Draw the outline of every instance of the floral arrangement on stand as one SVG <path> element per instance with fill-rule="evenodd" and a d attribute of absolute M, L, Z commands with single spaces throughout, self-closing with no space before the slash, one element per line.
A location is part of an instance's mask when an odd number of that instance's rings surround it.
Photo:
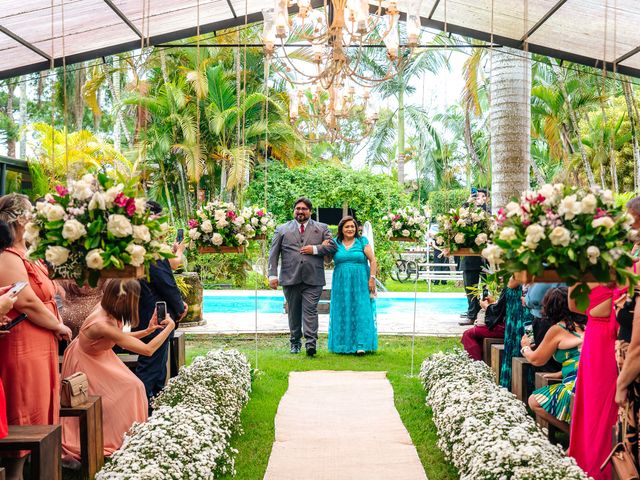
<path fill-rule="evenodd" d="M 404 241 L 417 242 L 423 240 L 428 228 L 428 220 L 426 215 L 422 213 L 418 208 L 407 206 L 382 216 L 383 225 L 387 230 L 386 234 L 389 239 L 393 241 Z"/>
<path fill-rule="evenodd" d="M 266 209 L 254 206 L 247 207 L 242 210 L 242 215 L 245 219 L 245 223 L 242 230 L 246 237 L 250 239 L 259 240 L 265 239 L 272 234 L 276 226 L 275 217 L 272 212 L 267 211 Z"/>
<path fill-rule="evenodd" d="M 126 436 L 122 447 L 112 455 L 111 460 L 96 476 L 96 480 L 184 479 L 197 480 L 207 480 L 227 474 L 234 475 L 234 457 L 237 452 L 230 446 L 230 439 L 233 434 L 240 432 L 240 413 L 248 401 L 251 388 L 251 375 L 249 361 L 238 350 L 218 351 L 209 351 L 206 356 L 196 358 L 190 366 L 182 368 L 177 376 L 172 379 L 154 401 L 154 412 L 147 422 L 135 425 Z"/>
<path fill-rule="evenodd" d="M 587 475 L 578 467 L 573 459 L 565 456 L 561 446 L 551 444 L 526 410 L 525 405 L 511 393 L 497 385 L 490 369 L 484 362 L 474 361 L 463 351 L 459 349 L 453 352 L 435 354 L 424 361 L 421 367 L 420 377 L 427 392 L 426 403 L 433 409 L 433 419 L 439 435 L 438 446 L 458 470 L 461 480 L 493 480 L 505 478 L 521 480 L 587 480 Z"/>
<path fill-rule="evenodd" d="M 523 193 L 520 203 L 511 202 L 497 213 L 497 230 L 490 245 L 481 252 L 491 265 L 518 275 L 523 283 L 534 281 L 560 281 L 571 285 L 578 284 L 572 295 L 582 309 L 588 307 L 588 295 L 590 290 L 586 282 L 615 282 L 632 288 L 640 278 L 629 269 L 633 264 L 631 250 L 639 232 L 631 227 L 634 220 L 622 206 L 617 206 L 611 191 L 598 189 L 586 191 L 561 184 L 550 185 L 546 184 L 537 191 Z"/>
<path fill-rule="evenodd" d="M 456 209 L 452 209 L 447 213 L 437 216 L 439 230 L 436 239 L 436 243 L 443 248 L 448 250 L 452 254 L 480 254 L 481 250 L 486 247 L 492 234 L 494 226 L 494 220 L 490 213 L 484 209 L 475 205 L 471 205 L 468 207 L 461 207 Z"/>
<path fill-rule="evenodd" d="M 44 201 L 36 203 L 33 220 L 25 226 L 25 239 L 30 246 L 28 253 L 31 258 L 46 260 L 52 268 L 52 277 L 75 279 L 80 284 L 86 281 L 94 287 L 100 277 L 141 277 L 150 263 L 160 258 L 173 258 L 172 248 L 161 242 L 168 229 L 165 217 L 153 217 L 146 207 L 146 198 L 135 197 L 132 189 L 126 189 L 122 183 L 117 184 L 104 173 L 96 174 L 86 174 L 81 179 L 69 182 L 67 186 L 57 185 L 55 193 L 46 194 Z"/>
<path fill-rule="evenodd" d="M 200 253 L 241 253 L 248 244 L 248 221 L 243 212 L 237 210 L 234 204 L 215 200 L 197 210 L 195 218 L 188 221 L 189 228 L 187 241 L 190 248 L 198 248 Z"/>

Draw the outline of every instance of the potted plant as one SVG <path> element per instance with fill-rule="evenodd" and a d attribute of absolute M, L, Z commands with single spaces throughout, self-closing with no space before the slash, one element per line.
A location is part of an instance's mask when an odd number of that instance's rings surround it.
<path fill-rule="evenodd" d="M 255 206 L 247 207 L 242 210 L 242 215 L 245 219 L 245 222 L 242 227 L 242 232 L 248 239 L 255 240 L 266 240 L 268 235 L 272 234 L 275 228 L 275 218 L 273 214 L 265 209 Z"/>
<path fill-rule="evenodd" d="M 383 223 L 387 229 L 386 235 L 392 241 L 418 242 L 422 240 L 426 233 L 428 226 L 426 215 L 422 214 L 419 209 L 410 206 L 406 206 L 382 217 Z"/>
<path fill-rule="evenodd" d="M 197 248 L 199 253 L 243 253 L 248 241 L 247 235 L 243 233 L 247 220 L 236 208 L 234 204 L 215 200 L 205 205 L 196 211 L 196 218 L 190 219 L 188 223 L 189 229 L 187 241 L 190 248 Z"/>
<path fill-rule="evenodd" d="M 494 223 L 492 216 L 484 209 L 475 205 L 471 205 L 468 207 L 461 207 L 456 209 L 452 209 L 447 213 L 438 216 L 438 224 L 439 228 L 436 237 L 436 242 L 441 248 L 449 251 L 451 255 L 466 256 L 480 256 L 482 249 L 486 247 L 491 236 Z"/>
<path fill-rule="evenodd" d="M 497 213 L 497 230 L 493 237 L 493 244 L 484 249 L 482 253 L 492 264 L 515 274 L 523 282 L 564 282 L 570 285 L 579 284 L 572 294 L 581 309 L 588 306 L 589 282 L 615 282 L 620 285 L 628 285 L 631 289 L 640 278 L 631 271 L 633 260 L 630 253 L 638 232 L 632 228 L 633 218 L 620 206 L 616 205 L 611 191 L 596 188 L 586 191 L 560 184 L 542 186 L 538 191 L 523 193 L 520 202 L 511 202 Z"/>
<path fill-rule="evenodd" d="M 160 258 L 173 258 L 172 248 L 162 242 L 168 228 L 165 217 L 155 217 L 147 210 L 145 197 L 136 197 L 133 189 L 117 184 L 104 173 L 84 175 L 81 179 L 68 182 L 68 186 L 58 185 L 55 192 L 46 195 L 44 200 L 36 204 L 32 221 L 26 225 L 25 238 L 30 245 L 29 257 L 46 260 L 51 267 L 51 277 L 74 279 L 80 284 L 87 282 L 92 286 L 96 285 L 99 278 L 139 278 L 143 276 L 150 263 Z"/>

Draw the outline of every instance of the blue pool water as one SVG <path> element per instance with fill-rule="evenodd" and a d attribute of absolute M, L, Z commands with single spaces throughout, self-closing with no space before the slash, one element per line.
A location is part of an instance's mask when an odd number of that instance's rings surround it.
<path fill-rule="evenodd" d="M 204 295 L 203 313 L 253 313 L 255 308 L 256 296 L 210 296 Z M 458 298 L 417 298 L 417 311 L 422 315 L 431 313 L 436 314 L 455 314 L 466 310 L 467 304 L 465 297 Z M 377 314 L 413 314 L 414 308 L 414 299 L 397 297 L 379 297 L 376 302 Z M 283 297 L 269 296 L 262 296 L 258 295 L 257 300 L 258 313 L 283 313 Z"/>

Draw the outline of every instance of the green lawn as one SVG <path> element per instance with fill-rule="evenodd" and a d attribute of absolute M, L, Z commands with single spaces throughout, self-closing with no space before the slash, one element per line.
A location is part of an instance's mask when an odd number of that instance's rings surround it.
<path fill-rule="evenodd" d="M 385 287 L 391 292 L 412 292 L 416 291 L 415 282 L 411 281 L 400 282 L 398 281 L 390 279 L 384 282 Z M 462 285 L 456 286 L 454 281 L 450 281 L 444 285 L 431 285 L 431 292 L 449 292 L 464 293 L 464 288 Z M 427 282 L 424 280 L 417 282 L 417 292 L 428 292 Z"/>
<path fill-rule="evenodd" d="M 258 366 L 259 372 L 254 379 L 251 400 L 243 411 L 242 420 L 244 434 L 234 439 L 232 443 L 239 451 L 236 461 L 237 478 L 244 480 L 261 480 L 264 476 L 274 437 L 274 419 L 279 402 L 288 387 L 288 372 L 325 369 L 330 370 L 356 370 L 387 371 L 389 379 L 394 389 L 396 407 L 413 440 L 428 477 L 440 480 L 452 480 L 458 478 L 456 470 L 446 462 L 436 445 L 437 435 L 431 419 L 431 411 L 424 403 L 425 394 L 417 375 L 421 361 L 431 353 L 452 348 L 460 342 L 457 338 L 418 337 L 415 344 L 415 377 L 410 377 L 411 355 L 411 339 L 407 337 L 379 337 L 379 352 L 361 357 L 331 354 L 326 351 L 326 335 L 320 338 L 320 354 L 315 358 L 308 358 L 304 355 L 291 355 L 288 351 L 288 338 L 284 336 L 263 336 L 259 338 Z M 215 348 L 236 348 L 245 353 L 253 365 L 255 361 L 255 341 L 249 337 L 220 337 L 187 335 L 187 364 L 195 357 Z"/>

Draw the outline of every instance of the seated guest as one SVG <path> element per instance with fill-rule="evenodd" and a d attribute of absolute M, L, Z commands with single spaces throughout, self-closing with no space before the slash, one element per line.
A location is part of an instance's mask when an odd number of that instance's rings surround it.
<path fill-rule="evenodd" d="M 534 336 L 531 347 L 535 349 L 535 345 L 540 345 L 547 331 L 552 325 L 542 319 L 542 312 L 543 300 L 546 293 L 549 289 L 560 287 L 565 285 L 561 283 L 532 283 L 527 288 L 525 296 L 525 306 L 528 308 L 531 315 L 531 324 Z M 559 372 L 561 369 L 561 364 L 557 362 L 552 356 L 549 361 L 536 370 L 546 372 Z"/>
<path fill-rule="evenodd" d="M 114 344 L 139 355 L 150 356 L 161 346 L 176 326 L 169 315 L 159 326 L 155 314 L 146 329 L 132 333 L 123 333 L 123 325 L 138 326 L 138 306 L 140 294 L 140 286 L 137 280 L 121 280 L 111 279 L 106 282 L 102 299 L 83 324 L 77 338 L 73 340 L 65 352 L 61 376 L 65 378 L 77 372 L 85 372 L 89 381 L 89 395 L 102 396 L 104 448 L 104 455 L 109 456 L 121 446 L 125 434 L 134 422 L 144 422 L 147 418 L 148 404 L 143 383 L 125 365 L 112 350 Z M 62 422 L 63 427 L 62 440 L 64 453 L 66 458 L 80 459 L 80 435 L 77 418 L 64 418 Z M 162 330 L 148 343 L 144 343 L 140 339 L 158 330 Z"/>
<path fill-rule="evenodd" d="M 570 311 L 568 305 L 568 291 L 566 287 L 557 287 L 547 291 L 544 297 L 542 311 L 544 321 L 550 325 L 542 341 L 535 350 L 531 350 L 532 339 L 525 335 L 521 338 L 522 352 L 523 356 L 535 366 L 545 365 L 552 356 L 562 365 L 561 375 L 562 383 L 546 386 L 534 391 L 527 402 L 535 414 L 552 424 L 560 428 L 567 427 L 571 417 L 571 398 L 573 397 L 576 377 L 586 321 L 586 317 Z"/>
<path fill-rule="evenodd" d="M 463 334 L 461 341 L 465 350 L 471 358 L 477 361 L 482 359 L 483 342 L 485 338 L 503 338 L 505 329 L 504 319 L 506 312 L 506 289 L 503 289 L 496 303 L 490 296 L 480 301 L 481 309 L 477 318 L 480 319 L 484 315 L 484 323 L 480 325 L 477 321 L 475 326 L 466 330 Z"/>
<path fill-rule="evenodd" d="M 524 332 L 524 325 L 529 316 L 528 310 L 524 306 L 522 300 L 523 291 L 522 287 L 518 281 L 511 277 L 506 289 L 505 310 L 505 328 L 503 358 L 500 373 L 500 385 L 511 392 L 512 376 L 512 361 L 513 357 L 520 356 L 520 340 Z"/>
<path fill-rule="evenodd" d="M 62 308 L 60 313 L 64 324 L 70 328 L 74 339 L 77 336 L 83 323 L 96 306 L 100 303 L 102 296 L 102 289 L 104 281 L 100 280 L 97 286 L 93 288 L 87 285 L 78 286 L 76 280 L 57 280 L 56 282 L 61 288 L 61 304 Z"/>

